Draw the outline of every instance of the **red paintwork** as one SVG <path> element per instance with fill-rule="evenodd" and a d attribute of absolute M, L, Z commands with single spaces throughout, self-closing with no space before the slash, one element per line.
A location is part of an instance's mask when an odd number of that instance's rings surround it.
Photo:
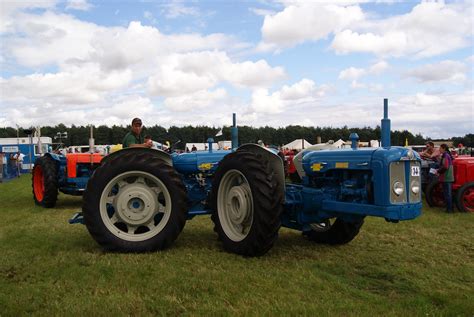
<path fill-rule="evenodd" d="M 453 184 L 453 190 L 456 190 L 466 183 L 474 181 L 474 157 L 468 156 L 462 156 L 462 155 L 455 158 L 453 162 L 454 174 L 455 181 Z"/>
<path fill-rule="evenodd" d="M 35 165 L 34 173 L 33 177 L 34 181 L 33 185 L 34 191 L 35 196 L 38 202 L 42 202 L 44 197 L 44 175 L 42 169 L 40 165 L 36 166 Z"/>
<path fill-rule="evenodd" d="M 67 161 L 67 177 L 69 178 L 73 178 L 77 177 L 77 171 L 76 167 L 78 163 L 86 163 L 99 164 L 103 157 L 101 154 L 97 153 L 72 153 L 66 155 Z"/>

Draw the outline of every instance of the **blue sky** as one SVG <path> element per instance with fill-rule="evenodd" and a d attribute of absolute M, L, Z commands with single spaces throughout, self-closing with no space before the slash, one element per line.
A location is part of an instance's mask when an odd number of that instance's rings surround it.
<path fill-rule="evenodd" d="M 383 98 L 389 98 L 392 127 L 422 134 L 426 137 L 443 138 L 474 132 L 473 113 L 473 6 L 471 1 L 442 2 L 392 1 L 179 1 L 43 1 L 3 1 L 0 6 L 0 126 L 80 125 L 128 124 L 131 118 L 141 116 L 147 125 L 231 125 L 231 112 L 236 112 L 240 124 L 278 127 L 288 125 L 374 127 L 381 121 Z"/>

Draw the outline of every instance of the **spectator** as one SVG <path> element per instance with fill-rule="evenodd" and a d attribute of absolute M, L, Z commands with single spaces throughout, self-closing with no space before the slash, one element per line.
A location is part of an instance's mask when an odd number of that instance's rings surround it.
<path fill-rule="evenodd" d="M 20 177 L 22 166 L 24 159 L 25 155 L 19 151 L 14 155 L 14 158 L 16 161 L 17 176 Z"/>
<path fill-rule="evenodd" d="M 17 161 L 15 157 L 16 154 L 10 154 L 9 159 L 9 166 L 8 168 L 11 174 L 11 177 L 17 177 Z"/>
<path fill-rule="evenodd" d="M 421 158 L 427 160 L 439 161 L 441 155 L 439 150 L 434 148 L 434 143 L 430 141 L 426 143 L 426 149 L 420 153 Z"/>
<path fill-rule="evenodd" d="M 191 152 L 196 152 L 197 151 L 197 147 L 193 144 L 192 149 L 191 147 Z"/>
<path fill-rule="evenodd" d="M 443 193 L 447 208 L 446 207 L 446 212 L 451 213 L 453 212 L 452 199 L 452 183 L 454 182 L 453 165 L 453 158 L 446 144 L 441 144 L 440 149 L 441 157 L 440 166 L 437 171 L 439 175 L 439 180 L 442 184 L 443 188 Z"/>
<path fill-rule="evenodd" d="M 126 134 L 123 140 L 122 145 L 123 143 L 123 148 L 134 147 L 138 147 L 151 148 L 152 144 L 151 139 L 147 142 L 144 141 L 144 139 L 141 134 L 143 128 L 141 119 L 139 118 L 134 118 L 132 121 L 131 127 L 131 131 Z"/>

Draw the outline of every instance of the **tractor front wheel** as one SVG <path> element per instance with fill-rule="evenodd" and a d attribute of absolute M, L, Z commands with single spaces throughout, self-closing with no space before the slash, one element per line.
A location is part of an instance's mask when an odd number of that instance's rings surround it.
<path fill-rule="evenodd" d="M 54 159 L 48 156 L 44 156 L 37 159 L 34 166 L 32 173 L 32 183 L 33 195 L 35 203 L 40 206 L 47 208 L 51 208 L 55 206 L 57 200 L 58 192 L 58 176 L 57 167 Z"/>
<path fill-rule="evenodd" d="M 339 218 L 338 217 L 332 225 L 328 219 L 326 222 L 318 224 L 312 224 L 310 231 L 303 232 L 303 235 L 311 241 L 324 244 L 337 245 L 349 243 L 351 241 L 357 236 L 365 220 L 362 219 L 358 221 L 350 222 L 345 221 Z"/>
<path fill-rule="evenodd" d="M 92 236 L 103 248 L 109 251 L 128 252 L 146 252 L 164 249 L 169 246 L 175 241 L 185 225 L 187 214 L 187 196 L 183 182 L 173 168 L 150 152 L 137 150 L 120 154 L 97 168 L 88 182 L 83 201 L 83 212 L 85 225 Z"/>
<path fill-rule="evenodd" d="M 474 212 L 474 182 L 468 182 L 458 189 L 456 196 L 456 204 L 459 210 L 465 212 Z"/>
<path fill-rule="evenodd" d="M 425 192 L 426 201 L 430 207 L 445 207 L 446 203 L 444 198 L 442 184 L 439 180 L 433 180 L 432 182 L 427 185 Z"/>
<path fill-rule="evenodd" d="M 223 244 L 225 250 L 245 256 L 259 256 L 264 254 L 272 247 L 278 236 L 278 231 L 281 225 L 280 216 L 283 210 L 283 189 L 278 183 L 276 171 L 272 170 L 268 161 L 259 155 L 250 152 L 238 151 L 226 156 L 220 163 L 214 179 L 211 200 L 213 208 L 212 220 L 214 224 L 214 228 Z"/>

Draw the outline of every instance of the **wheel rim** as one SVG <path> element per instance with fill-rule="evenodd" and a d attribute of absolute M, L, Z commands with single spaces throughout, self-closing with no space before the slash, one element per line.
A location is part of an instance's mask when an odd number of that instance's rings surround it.
<path fill-rule="evenodd" d="M 470 187 L 472 188 L 468 188 L 463 192 L 461 200 L 465 210 L 469 212 L 474 212 L 474 187 Z"/>
<path fill-rule="evenodd" d="M 145 172 L 136 171 L 132 171 L 118 175 L 108 183 L 102 193 L 100 201 L 100 214 L 103 222 L 110 232 L 121 239 L 129 241 L 143 241 L 152 238 L 161 232 L 166 225 L 170 217 L 172 206 L 170 193 L 165 185 L 160 179 L 153 175 Z"/>
<path fill-rule="evenodd" d="M 42 168 L 40 165 L 37 165 L 35 169 L 34 168 L 33 179 L 34 193 L 37 200 L 41 202 L 43 200 L 44 196 L 44 176 Z"/>
<path fill-rule="evenodd" d="M 226 172 L 220 182 L 217 199 L 217 205 L 220 224 L 227 237 L 233 241 L 238 242 L 246 238 L 252 226 L 254 210 L 253 199 L 252 193 L 248 182 L 245 176 L 239 171 L 234 169 Z"/>
<path fill-rule="evenodd" d="M 446 203 L 444 200 L 443 190 L 442 185 L 441 183 L 437 183 L 433 188 L 431 195 L 432 195 L 432 199 L 434 206 L 439 207 L 443 207 L 447 204 Z"/>

